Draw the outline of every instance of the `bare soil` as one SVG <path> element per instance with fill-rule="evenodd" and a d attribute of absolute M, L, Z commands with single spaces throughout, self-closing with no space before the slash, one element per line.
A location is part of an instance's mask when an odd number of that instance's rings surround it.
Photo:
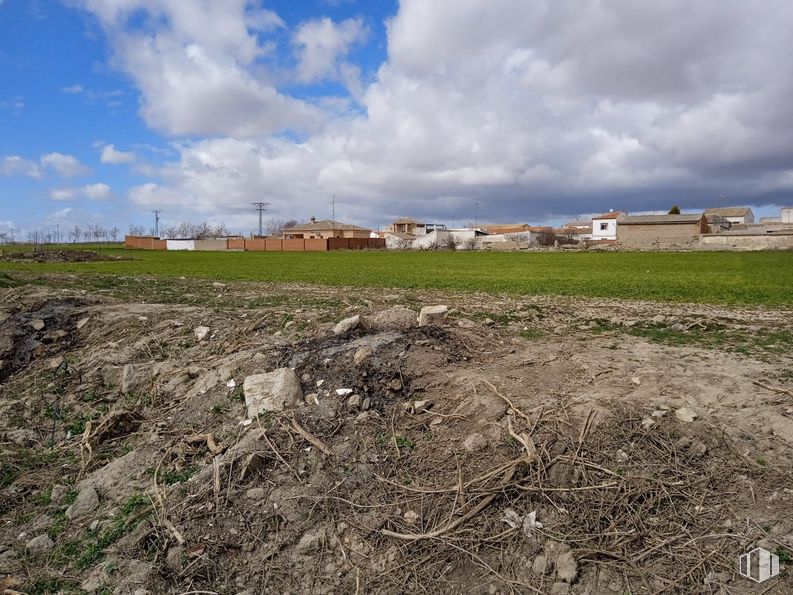
<path fill-rule="evenodd" d="M 792 311 L 771 309 L 378 290 L 180 280 L 104 279 L 62 276 L 0 290 L 0 589 L 23 592 L 156 593 L 355 593 L 378 592 L 513 593 L 785 593 L 793 591 L 793 402 Z M 247 375 L 294 367 L 306 396 L 304 405 L 247 420 L 242 386 Z M 738 556 L 758 546 L 780 555 L 782 573 L 759 587 L 738 574 Z M 450 317 L 440 326 L 417 327 L 403 310 L 447 303 Z M 361 314 L 360 327 L 338 337 L 330 330 L 341 318 Z M 99 498 L 80 516 L 74 513 L 93 489 Z M 193 332 L 200 325 L 211 329 L 201 342 Z M 372 355 L 356 363 L 354 356 L 368 346 Z M 337 389 L 350 389 L 359 399 L 337 395 Z"/>

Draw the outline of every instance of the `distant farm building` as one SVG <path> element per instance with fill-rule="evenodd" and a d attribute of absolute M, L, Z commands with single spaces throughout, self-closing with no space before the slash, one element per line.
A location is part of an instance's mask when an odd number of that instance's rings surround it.
<path fill-rule="evenodd" d="M 703 212 L 699 214 L 650 215 L 625 216 L 620 219 L 617 236 L 618 244 L 622 247 L 632 249 L 687 249 L 696 247 L 702 235 L 710 232 L 710 228 L 706 217 Z"/>
<path fill-rule="evenodd" d="M 613 211 L 608 213 L 596 216 L 592 218 L 592 235 L 591 239 L 594 241 L 609 241 L 617 239 L 617 230 L 618 222 L 628 214 L 622 211 Z"/>
<path fill-rule="evenodd" d="M 733 225 L 744 225 L 754 223 L 754 215 L 750 207 L 725 207 L 723 208 L 717 208 L 705 209 L 704 214 L 710 223 L 719 223 L 725 221 Z"/>
<path fill-rule="evenodd" d="M 372 232 L 370 229 L 353 225 L 330 220 L 322 220 L 318 221 L 312 217 L 309 223 L 294 226 L 283 230 L 283 239 L 319 239 L 342 238 L 354 238 L 358 239 L 371 238 Z"/>

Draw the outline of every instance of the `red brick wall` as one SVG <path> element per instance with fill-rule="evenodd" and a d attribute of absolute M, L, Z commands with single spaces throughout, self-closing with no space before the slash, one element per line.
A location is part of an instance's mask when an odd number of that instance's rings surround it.
<path fill-rule="evenodd" d="M 282 240 L 282 251 L 305 251 L 305 240 L 301 239 L 292 239 L 290 240 Z"/>
<path fill-rule="evenodd" d="M 324 239 L 304 239 L 305 244 L 304 251 L 328 251 L 328 240 Z"/>
<path fill-rule="evenodd" d="M 283 240 L 277 239 L 266 239 L 265 242 L 265 249 L 268 251 L 283 251 Z"/>

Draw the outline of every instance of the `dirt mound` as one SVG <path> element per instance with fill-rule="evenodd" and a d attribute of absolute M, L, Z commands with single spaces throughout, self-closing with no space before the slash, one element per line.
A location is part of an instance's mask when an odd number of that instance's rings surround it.
<path fill-rule="evenodd" d="M 53 262 L 90 262 L 99 261 L 122 260 L 124 257 L 105 255 L 87 250 L 50 250 L 48 249 L 31 252 L 4 252 L 0 251 L 0 260 L 21 261 L 29 261 L 42 263 Z"/>
<path fill-rule="evenodd" d="M 82 589 L 87 592 L 240 593 L 279 592 L 468 592 L 472 593 L 749 592 L 753 584 L 737 574 L 737 556 L 759 545 L 777 554 L 787 566 L 792 546 L 793 404 L 779 370 L 793 370 L 789 351 L 730 352 L 712 343 L 658 344 L 665 327 L 683 323 L 674 340 L 705 331 L 671 317 L 634 325 L 631 306 L 595 307 L 588 322 L 582 305 L 530 304 L 483 310 L 477 295 L 455 305 L 444 326 L 411 327 L 417 305 L 394 309 L 392 296 L 350 304 L 340 288 L 326 300 L 286 288 L 287 303 L 271 286 L 257 286 L 257 308 L 140 304 L 24 287 L 4 290 L 14 304 L 0 311 L 0 338 L 4 375 L 0 390 L 0 567 L 9 588 L 40 593 Z M 246 419 L 243 385 L 247 377 L 286 367 L 295 369 L 305 403 Z M 719 316 L 719 338 L 738 328 L 744 348 L 759 316 Z M 360 313 L 361 325 L 339 336 L 331 332 L 338 320 Z M 767 584 L 782 593 L 793 588 L 789 571 Z M 774 325 L 784 325 L 784 313 L 767 313 Z M 67 334 L 49 343 L 43 337 L 57 329 Z"/>

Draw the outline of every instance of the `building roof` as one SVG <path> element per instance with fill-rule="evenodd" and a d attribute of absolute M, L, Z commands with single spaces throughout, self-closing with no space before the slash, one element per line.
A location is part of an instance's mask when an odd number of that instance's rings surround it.
<path fill-rule="evenodd" d="M 283 230 L 283 234 L 290 234 L 296 232 L 324 231 L 329 230 L 345 230 L 370 231 L 370 229 L 350 224 L 347 224 L 336 221 L 328 220 L 320 220 L 287 228 Z"/>
<path fill-rule="evenodd" d="M 511 224 L 490 224 L 480 225 L 479 228 L 492 235 L 506 233 L 512 233 L 526 231 L 530 230 L 530 225 L 523 223 L 513 223 Z"/>
<path fill-rule="evenodd" d="M 707 216 L 736 217 L 741 217 L 745 216 L 751 212 L 751 208 L 747 207 L 725 207 L 723 208 L 714 208 L 706 209 L 703 213 Z"/>
<path fill-rule="evenodd" d="M 672 215 L 668 214 L 654 215 L 645 215 L 627 216 L 620 220 L 620 225 L 645 224 L 689 224 L 698 223 L 702 218 L 704 214 L 686 214 Z"/>
<path fill-rule="evenodd" d="M 392 224 L 406 224 L 425 225 L 424 223 L 408 217 L 409 218 L 399 218 L 394 220 Z"/>
<path fill-rule="evenodd" d="M 627 215 L 627 213 L 622 211 L 614 211 L 612 212 L 592 217 L 593 220 L 608 219 L 619 219 Z"/>
<path fill-rule="evenodd" d="M 592 225 L 591 220 L 572 220 L 563 224 L 563 227 L 567 228 L 582 227 L 590 228 L 591 230 Z"/>
<path fill-rule="evenodd" d="M 382 232 L 382 237 L 389 236 L 395 237 L 402 240 L 415 240 L 418 236 L 411 234 L 407 233 L 395 232 L 385 231 L 387 232 Z"/>

